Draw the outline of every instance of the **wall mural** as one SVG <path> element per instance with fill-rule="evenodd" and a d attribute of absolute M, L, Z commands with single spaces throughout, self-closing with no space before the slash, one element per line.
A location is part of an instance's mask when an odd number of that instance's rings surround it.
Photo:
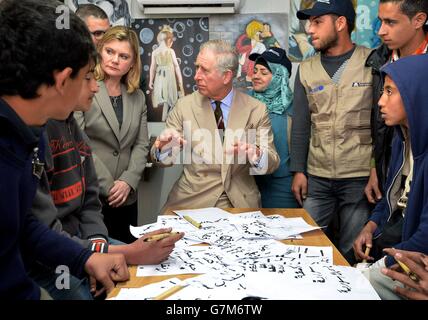
<path fill-rule="evenodd" d="M 296 16 L 297 11 L 312 7 L 316 0 L 290 0 L 290 11 L 289 28 L 290 32 L 289 41 L 289 56 L 292 61 L 301 61 L 315 54 L 315 51 L 311 44 L 311 40 L 308 34 L 308 20 L 299 21 Z M 357 13 L 355 27 L 352 37 L 353 42 L 370 48 L 374 48 L 380 45 L 381 41 L 377 35 L 380 25 L 379 19 L 377 17 L 379 0 L 352 0 Z"/>
<path fill-rule="evenodd" d="M 200 45 L 208 40 L 208 18 L 202 17 L 200 18 L 154 19 L 134 19 L 131 27 L 139 34 L 140 44 L 140 54 L 143 68 L 141 89 L 146 93 L 148 112 L 148 122 L 160 122 L 165 121 L 169 112 L 174 106 L 178 98 L 197 90 L 194 79 L 195 71 L 195 63 Z"/>
<path fill-rule="evenodd" d="M 253 73 L 254 62 L 248 59 L 250 53 L 261 53 L 271 47 L 281 47 L 285 49 L 287 37 L 287 23 L 288 16 L 285 14 L 260 14 L 256 15 L 250 14 L 242 14 L 244 15 L 222 16 L 216 16 L 210 17 L 210 39 L 222 39 L 227 40 L 234 44 L 239 55 L 239 67 L 237 77 L 235 81 L 235 87 L 242 88 L 245 90 L 250 88 L 251 84 L 251 77 Z"/>
<path fill-rule="evenodd" d="M 358 0 L 358 3 L 356 11 L 357 15 L 356 18 L 356 28 L 352 36 L 355 43 L 365 46 L 369 48 L 374 48 L 378 47 L 381 43 L 381 39 L 377 34 L 380 28 L 381 24 L 380 20 L 378 18 L 378 10 L 379 0 Z"/>

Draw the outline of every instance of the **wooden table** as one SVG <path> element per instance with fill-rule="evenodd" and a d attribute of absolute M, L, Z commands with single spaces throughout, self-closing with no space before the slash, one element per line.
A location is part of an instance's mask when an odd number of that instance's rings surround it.
<path fill-rule="evenodd" d="M 350 265 L 328 238 L 321 229 L 303 233 L 303 239 L 287 240 L 281 240 L 282 243 L 294 245 L 317 246 L 333 246 L 333 263 L 336 265 L 348 266 Z M 116 288 L 107 296 L 112 297 L 116 296 L 121 288 L 136 288 L 164 280 L 169 278 L 176 277 L 182 280 L 196 276 L 197 275 L 180 275 L 174 276 L 170 275 L 166 276 L 154 276 L 136 277 L 137 267 L 135 266 L 129 266 L 130 278 L 128 281 L 117 284 Z M 304 209 L 279 209 L 247 208 L 243 209 L 237 208 L 224 209 L 232 213 L 237 213 L 260 210 L 262 212 L 266 215 L 279 214 L 288 218 L 301 217 L 310 225 L 316 226 L 316 223 Z"/>

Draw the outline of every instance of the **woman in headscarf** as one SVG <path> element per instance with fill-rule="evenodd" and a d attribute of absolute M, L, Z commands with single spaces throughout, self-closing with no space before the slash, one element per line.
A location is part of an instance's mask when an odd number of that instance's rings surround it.
<path fill-rule="evenodd" d="M 289 169 L 289 132 L 292 113 L 292 105 L 293 95 L 289 85 L 289 78 L 291 74 L 291 63 L 286 54 L 285 50 L 278 48 L 271 48 L 261 54 L 252 54 L 249 56 L 250 60 L 255 61 L 254 68 L 254 73 L 252 77 L 253 91 L 251 95 L 265 104 L 271 121 L 274 138 L 274 143 L 280 158 L 280 166 L 273 174 L 261 176 L 256 176 L 256 181 L 261 194 L 263 208 L 296 208 L 298 205 L 291 190 L 292 175 Z"/>

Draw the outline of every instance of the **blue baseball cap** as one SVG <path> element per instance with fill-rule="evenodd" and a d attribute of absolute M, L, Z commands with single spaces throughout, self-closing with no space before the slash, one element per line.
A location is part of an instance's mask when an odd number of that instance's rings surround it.
<path fill-rule="evenodd" d="M 291 75 L 292 65 L 291 61 L 288 58 L 285 50 L 281 48 L 275 47 L 271 47 L 265 51 L 261 54 L 257 53 L 253 53 L 249 55 L 249 59 L 256 62 L 260 59 L 273 63 L 282 65 L 287 68 L 288 72 L 289 72 L 289 76 Z"/>
<path fill-rule="evenodd" d="M 321 16 L 327 14 L 335 14 L 341 16 L 345 16 L 348 20 L 350 22 L 354 23 L 355 21 L 356 14 L 351 0 L 317 0 L 314 4 L 312 8 L 301 10 L 297 12 L 297 18 L 300 20 L 306 20 L 313 16 Z"/>

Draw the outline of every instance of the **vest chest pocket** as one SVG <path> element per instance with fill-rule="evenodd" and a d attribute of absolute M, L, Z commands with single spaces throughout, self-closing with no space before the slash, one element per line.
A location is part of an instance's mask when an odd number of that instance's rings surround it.
<path fill-rule="evenodd" d="M 366 132 L 362 133 L 359 133 L 358 132 L 357 137 L 359 144 L 364 145 L 371 145 L 372 143 L 372 141 L 371 132 Z"/>
<path fill-rule="evenodd" d="M 321 144 L 321 140 L 319 134 L 320 133 L 314 132 L 311 136 L 311 145 L 314 147 L 319 147 Z"/>
<path fill-rule="evenodd" d="M 323 107 L 326 103 L 328 98 L 324 92 L 320 92 L 316 93 L 313 93 L 307 94 L 308 103 L 311 114 L 317 114 L 321 112 L 322 112 Z"/>
<path fill-rule="evenodd" d="M 369 130 L 360 130 L 361 132 L 355 132 L 351 134 L 350 138 L 346 140 L 341 148 L 342 155 L 340 163 L 345 167 L 352 168 L 357 168 L 361 170 L 369 170 L 372 146 L 371 144 L 372 140 L 371 138 L 371 134 Z"/>
<path fill-rule="evenodd" d="M 371 112 L 372 105 L 373 99 L 372 100 L 373 94 L 373 89 L 370 82 L 367 83 L 359 82 L 358 81 L 359 87 L 353 87 L 348 90 L 348 94 L 346 96 L 346 102 L 350 105 L 354 107 L 348 111 L 352 112 L 363 113 L 367 112 Z M 370 116 L 367 118 L 370 119 Z"/>
<path fill-rule="evenodd" d="M 316 126 L 312 123 L 311 132 L 311 145 L 314 147 L 319 147 L 323 144 L 324 145 L 330 144 L 332 141 L 332 129 L 330 124 L 325 124 Z"/>

